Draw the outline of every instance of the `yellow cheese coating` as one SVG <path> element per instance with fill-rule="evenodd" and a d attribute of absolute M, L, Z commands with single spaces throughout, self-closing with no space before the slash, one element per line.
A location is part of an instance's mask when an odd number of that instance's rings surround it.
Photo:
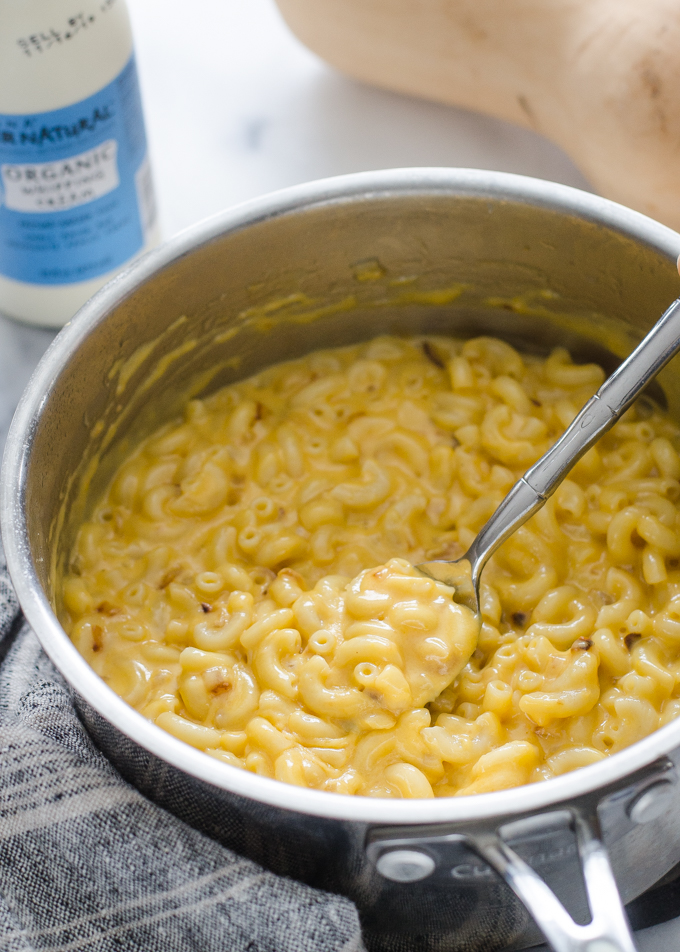
<path fill-rule="evenodd" d="M 557 348 L 546 360 L 521 355 L 500 339 L 381 338 L 365 344 L 320 352 L 277 366 L 187 406 L 185 415 L 147 439 L 119 470 L 108 491 L 79 533 L 63 588 L 65 626 L 78 649 L 113 690 L 159 726 L 217 759 L 282 781 L 329 791 L 384 797 L 448 796 L 497 790 L 551 777 L 601 759 L 646 736 L 680 711 L 680 429 L 664 413 L 644 398 L 584 457 L 540 513 L 508 540 L 484 570 L 482 634 L 467 610 L 452 603 L 447 589 L 421 576 L 411 566 L 426 559 L 460 557 L 516 479 L 554 442 L 605 377 L 598 365 L 574 365 L 566 351 Z"/>

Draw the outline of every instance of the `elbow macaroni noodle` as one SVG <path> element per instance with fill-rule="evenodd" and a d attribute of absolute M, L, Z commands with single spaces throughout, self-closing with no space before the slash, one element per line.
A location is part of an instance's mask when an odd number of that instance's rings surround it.
<path fill-rule="evenodd" d="M 649 734 L 680 712 L 680 428 L 644 398 L 581 460 L 543 509 L 502 546 L 484 571 L 481 635 L 470 612 L 452 602 L 449 591 L 411 568 L 427 558 L 459 558 L 517 478 L 552 444 L 604 379 L 598 365 L 576 365 L 558 348 L 546 360 L 521 355 L 500 339 L 382 338 L 363 345 L 319 352 L 275 367 L 187 406 L 184 418 L 155 433 L 122 465 L 105 497 L 79 533 L 63 588 L 64 623 L 76 647 L 113 690 L 158 726 L 220 761 L 289 783 L 335 792 L 383 797 L 426 797 L 482 793 L 548 778 L 600 760 Z"/>

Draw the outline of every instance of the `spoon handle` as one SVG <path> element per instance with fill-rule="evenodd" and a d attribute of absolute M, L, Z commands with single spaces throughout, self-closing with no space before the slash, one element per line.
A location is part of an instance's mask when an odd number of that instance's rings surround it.
<path fill-rule="evenodd" d="M 680 349 L 680 298 L 671 305 L 638 346 L 584 406 L 561 437 L 515 484 L 473 542 L 466 556 L 471 564 L 473 580 L 477 581 L 485 562 L 505 540 L 545 503 L 578 460 L 620 417 L 644 388 Z"/>

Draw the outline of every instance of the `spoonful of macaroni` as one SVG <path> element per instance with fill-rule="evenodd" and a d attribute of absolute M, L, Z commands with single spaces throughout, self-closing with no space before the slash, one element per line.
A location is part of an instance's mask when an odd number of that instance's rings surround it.
<path fill-rule="evenodd" d="M 424 575 L 455 590 L 454 601 L 474 614 L 480 627 L 480 581 L 483 568 L 495 551 L 520 527 L 543 506 L 578 461 L 617 421 L 654 377 L 680 351 L 680 298 L 672 304 L 638 346 L 583 407 L 561 437 L 513 486 L 462 557 L 455 561 L 433 560 L 415 566 Z"/>

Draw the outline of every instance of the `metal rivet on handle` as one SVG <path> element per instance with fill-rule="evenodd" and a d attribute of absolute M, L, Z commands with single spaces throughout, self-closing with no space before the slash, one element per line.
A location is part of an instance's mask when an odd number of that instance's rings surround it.
<path fill-rule="evenodd" d="M 635 824 L 643 824 L 655 820 L 661 816 L 668 810 L 675 795 L 673 783 L 669 780 L 659 780 L 647 788 L 634 799 L 628 808 L 628 815 Z"/>
<path fill-rule="evenodd" d="M 434 859 L 422 851 L 401 849 L 390 851 L 382 854 L 376 864 L 379 873 L 385 878 L 397 882 L 405 883 L 419 881 L 431 875 L 436 865 Z"/>

